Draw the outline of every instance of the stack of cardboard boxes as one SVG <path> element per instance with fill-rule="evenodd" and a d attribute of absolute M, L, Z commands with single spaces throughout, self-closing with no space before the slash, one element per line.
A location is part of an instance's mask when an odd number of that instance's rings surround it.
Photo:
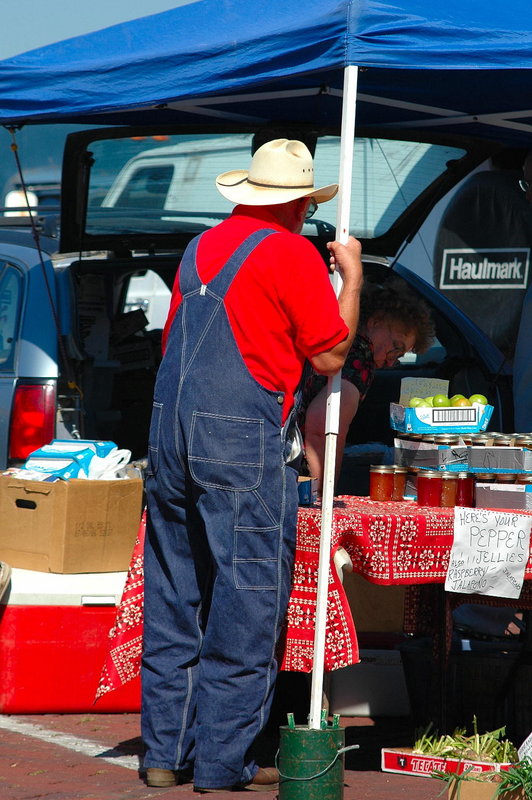
<path fill-rule="evenodd" d="M 54 482 L 21 479 L 9 473 L 0 477 L 0 560 L 12 566 L 11 582 L 0 603 L 0 661 L 2 665 L 2 681 L 0 687 L 0 713 L 28 713 L 138 710 L 140 686 L 135 682 L 92 705 L 106 653 L 107 635 L 114 623 L 141 518 L 143 487 L 142 478 L 111 480 L 58 480 Z"/>

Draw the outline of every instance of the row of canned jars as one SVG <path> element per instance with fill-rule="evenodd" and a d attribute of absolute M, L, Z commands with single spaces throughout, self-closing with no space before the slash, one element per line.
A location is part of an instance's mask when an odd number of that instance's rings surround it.
<path fill-rule="evenodd" d="M 392 465 L 372 465 L 370 469 L 370 499 L 378 501 L 403 501 L 407 495 L 407 481 L 414 492 L 418 505 L 426 506 L 445 507 L 463 506 L 475 507 L 475 484 L 488 482 L 507 483 L 532 484 L 532 473 L 473 473 L 444 470 L 432 470 Z"/>
<path fill-rule="evenodd" d="M 413 441 L 443 445 L 454 446 L 461 444 L 475 446 L 490 446 L 522 447 L 532 449 L 532 433 L 519 433 L 507 434 L 495 432 L 483 432 L 481 433 L 443 434 L 428 434 L 398 433 L 397 438 Z"/>

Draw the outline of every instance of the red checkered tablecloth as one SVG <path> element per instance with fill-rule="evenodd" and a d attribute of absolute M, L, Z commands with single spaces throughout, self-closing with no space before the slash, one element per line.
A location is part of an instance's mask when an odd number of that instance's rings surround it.
<path fill-rule="evenodd" d="M 325 670 L 329 671 L 358 662 L 359 658 L 356 633 L 347 599 L 333 560 L 338 548 L 343 547 L 351 558 L 354 570 L 371 582 L 383 585 L 444 583 L 453 537 L 454 509 L 418 507 L 414 502 L 381 503 L 358 497 L 340 496 L 334 502 L 329 579 L 325 657 Z M 312 668 L 321 518 L 321 508 L 316 507 L 300 507 L 298 516 L 297 543 L 292 586 L 284 634 L 280 643 L 279 659 L 282 670 L 310 672 Z M 109 633 L 109 649 L 97 693 L 97 698 L 137 676 L 139 672 L 142 641 L 143 567 L 143 550 L 145 519 L 143 515 L 115 625 Z M 532 579 L 532 562 L 529 558 L 525 578 Z"/>

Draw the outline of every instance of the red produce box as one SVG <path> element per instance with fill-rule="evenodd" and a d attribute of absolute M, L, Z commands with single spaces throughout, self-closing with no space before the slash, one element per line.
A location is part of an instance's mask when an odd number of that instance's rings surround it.
<path fill-rule="evenodd" d="M 512 765 L 508 763 L 480 762 L 450 758 L 445 758 L 438 756 L 413 753 L 411 749 L 405 748 L 382 748 L 381 753 L 381 767 L 384 771 L 430 777 L 434 771 L 452 772 L 460 774 L 467 768 L 472 767 L 472 774 L 489 771 L 498 771 L 507 769 Z"/>

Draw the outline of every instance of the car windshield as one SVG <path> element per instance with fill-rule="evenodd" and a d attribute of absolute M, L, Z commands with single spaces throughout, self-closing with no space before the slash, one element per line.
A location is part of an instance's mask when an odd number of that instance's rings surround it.
<path fill-rule="evenodd" d="M 247 169 L 251 158 L 252 134 L 213 135 L 166 135 L 155 137 L 113 138 L 93 141 L 90 146 L 92 164 L 89 183 L 86 231 L 89 235 L 142 233 L 169 234 L 175 232 L 203 230 L 232 213 L 232 206 L 216 189 L 214 180 L 217 175 L 231 169 Z M 374 238 L 385 234 L 416 198 L 446 170 L 448 162 L 461 157 L 465 151 L 454 147 L 424 143 L 373 138 L 357 138 L 355 144 L 351 204 L 351 233 L 357 237 Z M 315 155 L 315 185 L 319 187 L 338 181 L 340 139 L 336 136 L 318 137 Z M 336 221 L 337 199 L 320 206 L 312 219 L 306 222 L 303 232 L 309 234 L 334 228 Z"/>

